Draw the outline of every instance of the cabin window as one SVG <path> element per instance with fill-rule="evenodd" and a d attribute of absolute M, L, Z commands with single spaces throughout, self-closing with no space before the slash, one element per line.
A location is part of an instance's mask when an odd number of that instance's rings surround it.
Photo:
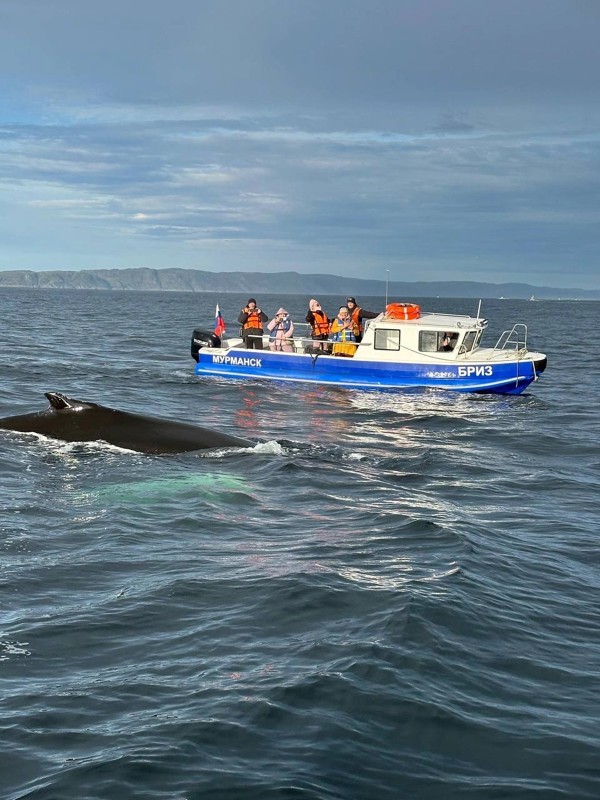
<path fill-rule="evenodd" d="M 453 351 L 457 343 L 459 334 L 455 332 L 438 330 L 438 331 L 423 330 L 419 332 L 419 350 L 422 352 L 449 352 Z"/>
<path fill-rule="evenodd" d="M 419 332 L 419 350 L 422 352 L 435 352 L 441 350 L 444 338 L 444 332 L 440 331 L 423 330 Z"/>
<path fill-rule="evenodd" d="M 434 352 L 438 350 L 440 345 L 440 338 L 443 334 L 441 332 L 424 330 L 419 332 L 419 350 L 422 352 Z"/>
<path fill-rule="evenodd" d="M 378 328 L 375 330 L 374 345 L 375 350 L 400 350 L 400 330 L 396 329 L 384 329 Z"/>

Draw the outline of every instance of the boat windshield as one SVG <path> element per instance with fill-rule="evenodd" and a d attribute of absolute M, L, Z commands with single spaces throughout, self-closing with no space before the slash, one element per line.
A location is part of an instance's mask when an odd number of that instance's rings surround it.
<path fill-rule="evenodd" d="M 470 352 L 475 349 L 478 345 L 482 335 L 482 331 L 480 330 L 478 331 L 469 331 L 465 336 L 459 352 L 462 353 L 466 353 Z"/>

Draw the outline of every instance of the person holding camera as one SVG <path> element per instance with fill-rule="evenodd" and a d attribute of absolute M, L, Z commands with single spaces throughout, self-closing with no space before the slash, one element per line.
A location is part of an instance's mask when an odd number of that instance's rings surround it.
<path fill-rule="evenodd" d="M 274 318 L 268 323 L 267 327 L 270 333 L 269 338 L 269 346 L 271 350 L 276 350 L 288 352 L 293 352 L 293 347 L 291 341 L 294 331 L 294 325 L 288 312 L 282 306 L 277 312 Z"/>
<path fill-rule="evenodd" d="M 322 309 L 320 303 L 314 298 L 309 301 L 309 309 L 306 316 L 306 322 L 311 326 L 311 339 L 317 342 L 326 342 L 329 335 L 330 325 L 329 320 L 326 314 Z M 321 349 L 327 352 L 330 350 L 330 346 L 323 344 L 314 345 L 315 348 Z"/>
<path fill-rule="evenodd" d="M 354 322 L 347 306 L 342 306 L 331 325 L 331 339 L 334 343 L 332 352 L 334 356 L 340 356 L 351 357 L 355 354 L 357 347 L 358 325 Z"/>
<path fill-rule="evenodd" d="M 257 307 L 256 299 L 250 298 L 238 317 L 238 321 L 242 326 L 242 330 L 241 334 L 247 349 L 263 349 L 262 337 L 263 335 L 263 323 L 267 322 L 268 318 L 267 314 Z"/>

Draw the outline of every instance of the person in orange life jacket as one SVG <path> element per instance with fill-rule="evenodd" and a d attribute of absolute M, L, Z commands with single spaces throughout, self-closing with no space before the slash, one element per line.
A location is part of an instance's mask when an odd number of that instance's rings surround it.
<path fill-rule="evenodd" d="M 354 297 L 348 297 L 346 303 L 349 313 L 355 325 L 358 329 L 356 342 L 361 342 L 364 331 L 363 319 L 373 319 L 379 316 L 379 312 L 370 312 L 358 306 Z"/>
<path fill-rule="evenodd" d="M 270 332 L 269 341 L 269 346 L 271 350 L 276 350 L 292 352 L 293 348 L 290 340 L 293 336 L 294 330 L 294 325 L 288 312 L 282 307 L 277 312 L 275 317 L 268 323 L 267 327 Z"/>
<path fill-rule="evenodd" d="M 346 306 L 342 306 L 339 310 L 338 314 L 331 324 L 331 329 L 330 340 L 334 342 L 333 349 L 333 355 L 338 356 L 353 356 L 357 348 L 356 344 L 358 332 L 358 328 L 354 322 Z"/>
<path fill-rule="evenodd" d="M 330 325 L 329 320 L 326 314 L 322 309 L 320 303 L 314 298 L 309 301 L 309 309 L 305 317 L 306 321 L 311 327 L 311 337 L 313 341 L 326 342 L 328 338 Z M 329 351 L 329 347 L 324 344 L 314 345 L 319 350 Z"/>
<path fill-rule="evenodd" d="M 268 319 L 267 314 L 257 307 L 255 298 L 249 298 L 248 302 L 239 315 L 238 320 L 242 326 L 242 335 L 247 349 L 263 349 L 262 339 L 263 331 L 263 325 Z"/>

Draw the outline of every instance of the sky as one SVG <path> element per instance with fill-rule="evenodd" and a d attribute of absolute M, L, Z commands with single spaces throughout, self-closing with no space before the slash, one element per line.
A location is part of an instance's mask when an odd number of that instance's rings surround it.
<path fill-rule="evenodd" d="M 205 270 L 322 273 L 396 280 L 450 280 L 517 281 L 556 287 L 600 288 L 600 0 L 101 0 L 0 0 L 0 268 L 45 270 L 138 267 L 179 267 Z"/>

